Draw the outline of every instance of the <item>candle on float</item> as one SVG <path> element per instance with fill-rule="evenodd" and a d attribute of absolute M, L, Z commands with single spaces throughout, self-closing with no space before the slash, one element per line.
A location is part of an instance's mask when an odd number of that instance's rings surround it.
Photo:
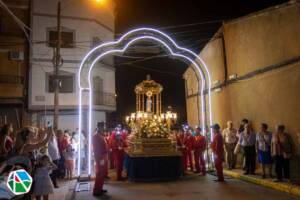
<path fill-rule="evenodd" d="M 178 119 L 177 118 L 177 114 L 175 113 L 172 115 L 174 116 L 174 120 Z"/>

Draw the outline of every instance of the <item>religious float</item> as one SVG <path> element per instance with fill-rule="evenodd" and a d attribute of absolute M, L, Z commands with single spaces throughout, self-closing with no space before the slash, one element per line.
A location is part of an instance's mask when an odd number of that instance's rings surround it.
<path fill-rule="evenodd" d="M 126 122 L 130 127 L 132 131 L 128 141 L 129 147 L 126 152 L 128 156 L 129 160 L 128 176 L 130 180 L 139 181 L 145 181 L 167 179 L 174 179 L 179 177 L 181 173 L 181 154 L 176 148 L 176 141 L 175 136 L 171 134 L 171 125 L 177 121 L 177 114 L 170 109 L 163 113 L 162 110 L 162 102 L 161 94 L 163 90 L 162 85 L 152 80 L 148 74 L 147 79 L 135 86 L 136 102 L 136 112 L 131 113 L 130 115 L 126 117 Z"/>

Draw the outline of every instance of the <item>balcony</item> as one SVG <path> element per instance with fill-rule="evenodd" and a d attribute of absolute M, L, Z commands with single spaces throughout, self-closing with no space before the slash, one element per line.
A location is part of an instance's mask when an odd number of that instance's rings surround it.
<path fill-rule="evenodd" d="M 114 93 L 108 93 L 104 92 L 94 91 L 93 96 L 93 101 L 94 105 L 99 106 L 111 106 L 115 107 L 116 105 L 116 98 Z"/>

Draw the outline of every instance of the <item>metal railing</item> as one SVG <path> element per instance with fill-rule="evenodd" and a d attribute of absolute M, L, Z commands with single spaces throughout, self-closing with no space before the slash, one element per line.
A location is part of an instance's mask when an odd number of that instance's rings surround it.
<path fill-rule="evenodd" d="M 93 94 L 93 101 L 94 105 L 101 105 L 112 106 L 116 106 L 116 98 L 114 93 L 108 93 L 104 92 L 94 91 Z"/>
<path fill-rule="evenodd" d="M 23 76 L 7 75 L 0 75 L 0 83 L 4 83 L 15 84 L 23 84 L 24 82 L 24 78 Z"/>

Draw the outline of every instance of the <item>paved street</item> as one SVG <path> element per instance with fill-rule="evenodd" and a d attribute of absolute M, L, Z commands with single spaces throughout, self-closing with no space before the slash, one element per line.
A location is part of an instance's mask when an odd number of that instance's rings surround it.
<path fill-rule="evenodd" d="M 75 187 L 76 183 L 76 181 L 75 179 L 71 181 L 63 180 L 59 180 L 59 187 L 58 189 L 54 189 L 54 193 L 49 195 L 49 199 L 52 200 L 67 200 L 72 199 L 73 191 Z"/>
<path fill-rule="evenodd" d="M 219 200 L 230 200 L 234 199 L 251 200 L 264 200 L 268 199 L 277 200 L 293 200 L 300 199 L 299 197 L 292 196 L 285 193 L 244 182 L 234 179 L 226 179 L 226 183 L 217 183 L 213 181 L 215 177 L 209 175 L 205 177 L 192 177 L 172 182 L 156 183 L 142 183 L 120 182 L 110 182 L 104 186 L 109 192 L 108 196 L 98 198 L 92 197 L 91 191 L 76 193 L 75 198 L 76 200 L 91 199 L 100 199 L 123 200 L 142 200 L 140 199 L 155 200 L 170 199 L 175 200 L 179 199 L 190 200 Z"/>

